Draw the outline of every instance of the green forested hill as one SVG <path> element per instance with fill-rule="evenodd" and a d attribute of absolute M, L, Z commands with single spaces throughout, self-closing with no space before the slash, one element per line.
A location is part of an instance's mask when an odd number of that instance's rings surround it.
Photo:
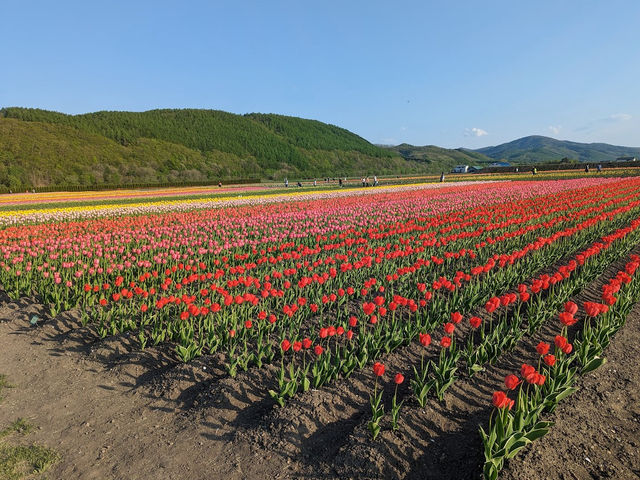
<path fill-rule="evenodd" d="M 202 181 L 231 177 L 237 178 L 259 169 L 254 159 L 243 159 L 232 154 L 213 151 L 204 153 L 176 144 L 154 139 L 142 138 L 127 146 L 102 136 L 82 131 L 68 126 L 37 122 L 27 122 L 0 117 L 0 184 L 15 190 L 25 187 L 57 185 L 88 185 L 134 183 L 152 183 Z"/>
<path fill-rule="evenodd" d="M 374 145 L 345 129 L 332 125 L 313 120 L 303 120 L 299 118 L 272 114 L 248 114 L 247 117 L 262 124 L 275 133 L 287 139 L 296 146 L 306 149 L 345 150 L 357 151 L 375 157 L 393 157 L 392 153 Z"/>
<path fill-rule="evenodd" d="M 423 162 L 428 169 L 433 172 L 448 172 L 456 165 L 475 165 L 484 166 L 496 161 L 475 151 L 464 149 L 448 149 L 431 145 L 423 146 L 415 146 L 407 144 L 399 144 L 401 145 L 390 147 L 384 147 L 393 153 L 399 155 L 408 160 Z"/>
<path fill-rule="evenodd" d="M 558 140 L 543 136 L 528 136 L 500 145 L 478 149 L 477 152 L 497 160 L 503 159 L 516 164 L 529 163 L 558 162 L 565 157 L 583 162 L 601 162 L 614 161 L 619 157 L 629 156 L 634 157 L 640 157 L 640 148 L 619 146 L 602 143 L 582 143 Z"/>
<path fill-rule="evenodd" d="M 144 112 L 99 112 L 80 115 L 69 115 L 43 110 L 11 107 L 0 110 L 0 184 L 16 189 L 24 186 L 113 184 L 166 182 L 209 181 L 233 177 L 278 178 L 283 176 L 302 177 L 424 172 L 426 168 L 424 163 L 406 160 L 383 149 L 342 128 L 316 121 L 270 114 L 239 115 L 213 110 L 155 110 Z"/>

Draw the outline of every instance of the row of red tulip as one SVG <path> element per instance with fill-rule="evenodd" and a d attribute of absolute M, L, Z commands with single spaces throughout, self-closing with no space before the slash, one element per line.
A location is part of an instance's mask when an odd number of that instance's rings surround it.
<path fill-rule="evenodd" d="M 369 319 L 365 326 L 372 324 L 378 326 L 380 326 L 380 321 L 386 317 L 388 311 L 386 307 L 390 307 L 390 311 L 395 312 L 399 305 L 404 304 L 414 308 L 409 309 L 410 312 L 415 312 L 419 310 L 420 306 L 426 307 L 428 304 L 420 304 L 396 294 L 388 304 L 383 296 L 379 295 L 374 298 L 372 302 L 365 302 L 362 306 L 365 317 Z M 360 353 L 364 350 L 368 350 L 368 359 L 376 358 L 376 353 L 367 342 L 368 338 L 365 335 L 369 332 L 365 328 L 364 335 L 357 336 L 358 340 L 364 340 L 364 344 L 351 342 L 343 343 L 337 341 L 333 344 L 335 348 L 333 354 L 339 358 L 346 356 L 355 356 L 359 358 L 363 358 Z M 403 326 L 396 322 L 387 322 L 385 327 L 381 327 L 377 330 L 379 333 L 382 328 L 386 329 L 384 333 L 393 335 L 395 330 L 400 329 L 406 334 L 407 333 L 406 326 Z M 607 236 L 609 243 L 615 238 L 620 238 L 629 232 L 629 226 L 621 229 L 613 235 Z M 555 284 L 559 280 L 555 277 L 543 276 L 544 286 L 544 291 L 548 288 L 550 284 Z M 455 318 L 460 315 L 455 312 L 452 316 L 453 323 L 447 323 L 444 328 L 453 331 L 455 321 L 459 322 L 460 318 Z M 590 248 L 577 254 L 576 257 L 582 265 L 584 262 L 585 254 L 592 251 L 594 247 Z M 502 305 L 508 305 L 517 296 L 509 294 L 502 297 Z M 328 364 L 327 356 L 330 357 L 331 351 L 323 348 L 323 366 Z M 444 336 L 440 344 L 444 347 L 450 347 L 450 337 Z M 537 293 L 541 289 L 536 286 L 539 280 L 535 279 L 532 282 L 532 292 Z M 494 297 L 491 301 L 487 303 L 487 308 L 490 309 L 496 299 L 499 305 L 501 300 Z M 520 292 L 520 299 L 526 301 L 525 295 L 529 296 L 529 292 Z M 471 321 L 477 326 L 479 325 L 479 317 L 472 317 Z M 639 222 L 631 221 L 632 230 L 636 229 Z M 432 299 L 432 291 L 426 291 L 426 298 Z M 355 327 L 357 323 L 357 319 L 352 317 L 353 322 L 348 326 Z M 351 372 L 350 368 L 340 372 L 346 376 Z M 320 343 L 326 337 L 320 329 Z M 430 314 L 438 315 L 438 311 L 434 310 L 432 305 Z M 620 210 L 628 214 L 634 212 L 625 208 Z M 602 244 L 599 238 L 594 244 L 596 247 Z M 579 264 L 574 259 L 568 266 Z M 425 292 L 425 287 L 423 283 L 419 290 Z M 559 271 L 562 272 L 569 267 L 560 267 Z M 330 327 L 329 332 L 336 331 L 336 327 Z M 297 382 L 297 379 L 292 377 L 291 382 Z M 581 231 L 583 229 L 577 228 L 574 233 Z M 338 334 L 336 338 L 340 337 L 340 330 L 337 330 Z M 354 330 L 348 330 L 348 334 L 352 334 Z M 349 341 L 354 335 L 348 335 Z M 415 322 L 410 321 L 409 323 L 414 323 L 414 329 L 416 325 Z M 325 383 L 322 381 L 315 383 L 320 384 Z M 527 288 L 520 283 L 520 287 Z M 334 365 L 338 368 L 339 362 Z M 403 334 L 400 332 L 395 332 L 399 335 Z M 569 276 L 565 272 L 565 278 Z M 381 337 L 385 334 L 380 333 Z M 328 336 L 332 336 L 330 332 Z"/>
<path fill-rule="evenodd" d="M 584 374 L 602 365 L 606 359 L 602 356 L 603 350 L 613 336 L 624 324 L 624 320 L 631 308 L 640 298 L 639 280 L 635 275 L 640 265 L 640 256 L 632 254 L 624 269 L 620 271 L 603 286 L 602 297 L 603 302 L 583 302 L 584 325 L 574 336 L 573 344 L 569 340 L 568 327 L 576 324 L 580 319 L 580 307 L 569 300 L 557 317 L 562 328 L 551 342 L 540 341 L 536 346 L 537 366 L 524 363 L 519 373 L 506 375 L 504 382 L 507 391 L 495 391 L 491 402 L 498 411 L 494 421 L 490 421 L 488 430 L 480 429 L 485 451 L 484 476 L 488 479 L 495 480 L 506 459 L 512 457 L 526 445 L 547 433 L 553 423 L 539 419 L 547 412 L 553 411 L 559 402 L 577 390 L 574 385 L 577 374 Z M 508 391 L 518 390 L 517 399 L 509 398 Z M 549 353 L 553 344 L 554 352 Z"/>

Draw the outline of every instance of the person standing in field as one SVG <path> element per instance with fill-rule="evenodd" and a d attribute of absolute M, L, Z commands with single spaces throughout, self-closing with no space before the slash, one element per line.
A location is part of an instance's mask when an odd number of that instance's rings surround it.
<path fill-rule="evenodd" d="M 445 176 L 444 172 L 442 172 L 440 177 L 440 181 L 442 184 L 445 180 Z"/>

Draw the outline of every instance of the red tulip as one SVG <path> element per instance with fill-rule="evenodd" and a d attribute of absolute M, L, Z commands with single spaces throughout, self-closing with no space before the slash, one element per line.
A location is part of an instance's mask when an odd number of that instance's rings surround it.
<path fill-rule="evenodd" d="M 385 372 L 385 367 L 382 363 L 378 362 L 375 362 L 373 366 L 373 370 L 376 376 L 377 375 L 379 377 L 383 375 Z"/>
<path fill-rule="evenodd" d="M 527 377 L 536 371 L 535 367 L 532 366 L 527 364 L 523 364 L 521 368 L 521 376 L 526 379 Z"/>
<path fill-rule="evenodd" d="M 560 313 L 559 316 L 561 323 L 567 326 L 571 326 L 577 322 L 577 319 L 570 313 L 565 311 Z"/>
<path fill-rule="evenodd" d="M 542 356 L 547 354 L 549 350 L 550 346 L 548 343 L 544 342 L 540 342 L 536 347 L 537 353 Z"/>
<path fill-rule="evenodd" d="M 488 313 L 492 313 L 497 309 L 500 304 L 500 300 L 498 299 L 497 298 L 498 302 L 497 303 L 493 302 L 495 297 L 491 299 L 485 304 L 485 309 Z"/>
<path fill-rule="evenodd" d="M 500 409 L 505 408 L 511 409 L 514 403 L 514 401 L 508 398 L 504 392 L 500 391 L 497 391 L 493 393 L 492 402 L 495 407 Z"/>
<path fill-rule="evenodd" d="M 529 373 L 525 378 L 526 381 L 531 384 L 536 384 L 540 385 L 545 382 L 544 381 L 544 376 L 540 375 L 537 371 L 532 371 L 534 372 Z M 540 378 L 543 377 L 542 379 Z"/>
<path fill-rule="evenodd" d="M 588 316 L 595 317 L 602 313 L 603 313 L 601 305 L 597 303 L 593 302 L 584 302 L 584 307 L 586 312 Z"/>
<path fill-rule="evenodd" d="M 566 345 L 567 343 L 567 339 L 564 337 L 559 335 L 555 337 L 554 342 L 557 348 L 563 349 Z"/>
<path fill-rule="evenodd" d="M 511 374 L 505 377 L 505 383 L 506 387 L 510 390 L 514 390 L 520 383 L 520 382 L 519 378 L 515 375 Z"/>
<path fill-rule="evenodd" d="M 370 315 L 375 311 L 376 305 L 373 303 L 364 303 L 362 307 L 364 312 L 366 315 Z"/>
<path fill-rule="evenodd" d="M 404 377 L 401 373 L 397 373 L 394 378 L 394 382 L 399 385 L 400 384 L 402 384 L 404 380 Z"/>
<path fill-rule="evenodd" d="M 571 315 L 575 315 L 576 314 L 578 310 L 578 305 L 571 301 L 569 301 L 565 303 L 565 312 L 567 312 L 571 314 Z"/>

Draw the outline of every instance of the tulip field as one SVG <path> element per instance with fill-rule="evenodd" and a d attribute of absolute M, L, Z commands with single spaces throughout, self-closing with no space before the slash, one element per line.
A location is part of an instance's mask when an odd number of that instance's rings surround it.
<path fill-rule="evenodd" d="M 128 350 L 143 355 L 160 351 L 174 369 L 207 367 L 210 372 L 189 407 L 218 419 L 215 400 L 251 384 L 251 393 L 234 414 L 237 423 L 226 422 L 230 445 L 247 444 L 280 460 L 286 456 L 297 466 L 290 478 L 496 478 L 525 452 L 531 452 L 552 431 L 555 411 L 582 394 L 578 383 L 606 363 L 607 349 L 640 297 L 640 177 L 591 178 L 422 184 L 209 201 L 205 199 L 134 206 L 66 207 L 0 213 L 0 280 L 6 304 L 30 297 L 42 305 L 46 319 L 74 318 L 76 331 L 95 344 L 125 338 Z"/>

